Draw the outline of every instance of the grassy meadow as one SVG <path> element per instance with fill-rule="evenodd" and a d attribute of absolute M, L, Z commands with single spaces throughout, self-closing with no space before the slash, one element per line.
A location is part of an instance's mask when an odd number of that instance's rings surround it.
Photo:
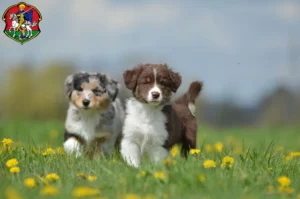
<path fill-rule="evenodd" d="M 4 122 L 0 124 L 0 189 L 0 198 L 14 199 L 25 198 L 35 199 L 40 198 L 72 198 L 153 199 L 210 198 L 214 199 L 235 198 L 300 198 L 300 128 L 295 127 L 275 128 L 263 128 L 249 129 L 235 128 L 223 130 L 213 129 L 199 126 L 198 143 L 199 150 L 192 151 L 187 161 L 180 157 L 178 147 L 173 148 L 168 159 L 158 165 L 152 165 L 146 159 L 139 169 L 130 168 L 123 162 L 118 153 L 113 154 L 111 158 L 107 159 L 100 157 L 95 160 L 89 160 L 83 157 L 77 158 L 65 156 L 62 149 L 63 133 L 63 122 L 39 122 L 35 121 L 15 122 Z"/>

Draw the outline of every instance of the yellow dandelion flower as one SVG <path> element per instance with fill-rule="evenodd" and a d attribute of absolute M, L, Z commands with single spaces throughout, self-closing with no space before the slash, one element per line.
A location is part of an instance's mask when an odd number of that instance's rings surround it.
<path fill-rule="evenodd" d="M 47 186 L 46 186 L 42 189 L 40 193 L 42 194 L 40 195 L 46 195 L 50 196 L 57 195 L 59 192 L 58 188 L 54 186 L 50 185 L 49 185 Z"/>
<path fill-rule="evenodd" d="M 201 182 L 205 182 L 206 180 L 206 179 L 205 175 L 201 174 L 199 175 L 198 176 L 198 180 Z"/>
<path fill-rule="evenodd" d="M 212 145 L 208 144 L 206 144 L 205 147 L 205 151 L 209 153 L 213 151 L 213 149 Z"/>
<path fill-rule="evenodd" d="M 300 152 L 290 152 L 288 156 L 287 155 L 285 159 L 287 160 L 290 160 L 296 157 L 300 157 Z"/>
<path fill-rule="evenodd" d="M 216 166 L 216 162 L 212 160 L 205 160 L 203 164 L 203 167 L 206 168 L 215 168 Z"/>
<path fill-rule="evenodd" d="M 20 168 L 18 167 L 12 167 L 11 169 L 10 167 L 10 172 L 13 173 L 19 173 L 20 172 Z"/>
<path fill-rule="evenodd" d="M 179 151 L 179 147 L 176 145 L 175 145 L 171 148 L 170 152 L 172 157 L 176 157 Z"/>
<path fill-rule="evenodd" d="M 10 147 L 13 143 L 12 139 L 4 138 L 3 137 L 2 143 L 4 147 Z"/>
<path fill-rule="evenodd" d="M 76 188 L 75 188 L 72 193 L 73 196 L 77 198 L 83 198 L 93 196 L 95 196 L 100 194 L 100 190 L 97 189 L 84 186 Z"/>
<path fill-rule="evenodd" d="M 55 154 L 56 153 L 54 149 L 50 148 L 48 148 L 41 154 L 44 156 L 50 155 L 51 154 Z"/>
<path fill-rule="evenodd" d="M 9 168 L 14 167 L 18 165 L 18 162 L 16 158 L 12 158 L 14 159 L 10 159 L 6 162 L 6 166 Z"/>
<path fill-rule="evenodd" d="M 27 187 L 31 188 L 36 186 L 36 180 L 33 178 L 26 178 L 24 181 L 24 185 Z"/>
<path fill-rule="evenodd" d="M 283 193 L 292 194 L 294 192 L 294 188 L 288 186 L 288 187 L 283 186 L 279 186 L 278 189 L 279 193 Z"/>
<path fill-rule="evenodd" d="M 190 149 L 189 153 L 192 154 L 199 154 L 201 151 L 198 149 Z"/>
<path fill-rule="evenodd" d="M 221 166 L 222 168 L 227 167 L 231 168 L 234 162 L 234 158 L 229 156 L 225 156 L 222 161 Z"/>
<path fill-rule="evenodd" d="M 125 199 L 140 199 L 142 198 L 138 195 L 130 193 L 131 194 L 126 194 L 124 198 Z"/>
<path fill-rule="evenodd" d="M 154 175 L 154 177 L 158 179 L 163 180 L 167 177 L 166 176 L 164 172 L 155 172 Z"/>
<path fill-rule="evenodd" d="M 223 149 L 223 144 L 220 142 L 218 142 L 214 144 L 214 147 L 217 152 L 221 153 Z"/>
<path fill-rule="evenodd" d="M 55 173 L 51 173 L 46 175 L 46 179 L 50 180 L 51 181 L 56 181 L 61 178 Z"/>
<path fill-rule="evenodd" d="M 143 170 L 142 170 L 135 176 L 138 178 L 140 178 L 146 176 L 147 172 Z"/>
<path fill-rule="evenodd" d="M 93 182 L 97 180 L 97 177 L 95 176 L 89 176 L 87 177 L 88 181 Z"/>
<path fill-rule="evenodd" d="M 6 199 L 22 199 L 22 198 L 14 188 L 10 187 L 8 187 L 5 191 L 5 193 Z"/>
<path fill-rule="evenodd" d="M 291 181 L 288 177 L 284 176 L 280 176 L 277 180 L 277 182 L 281 185 L 279 186 L 286 187 L 290 186 L 291 182 Z"/>

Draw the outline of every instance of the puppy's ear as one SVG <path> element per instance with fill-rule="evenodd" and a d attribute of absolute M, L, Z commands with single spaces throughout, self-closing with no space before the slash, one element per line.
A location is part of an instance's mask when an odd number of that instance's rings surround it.
<path fill-rule="evenodd" d="M 138 66 L 133 69 L 131 70 L 126 70 L 123 74 L 124 84 L 125 82 L 126 87 L 131 90 L 134 90 L 137 84 L 137 81 L 138 77 L 142 70 L 142 66 Z"/>
<path fill-rule="evenodd" d="M 171 87 L 173 92 L 175 93 L 181 84 L 181 75 L 180 77 L 179 73 L 174 72 L 173 70 L 169 69 L 169 74 L 172 81 Z"/>
<path fill-rule="evenodd" d="M 116 98 L 119 92 L 119 86 L 118 82 L 112 79 L 111 79 L 104 74 L 100 73 L 97 73 L 97 75 L 99 79 L 100 82 L 104 83 L 106 89 L 111 100 L 114 101 L 115 101 Z"/>
<path fill-rule="evenodd" d="M 71 75 L 67 76 L 67 77 L 64 84 L 65 84 L 65 92 L 68 98 L 70 98 L 73 90 L 74 90 L 74 75 Z"/>
<path fill-rule="evenodd" d="M 111 98 L 112 101 L 116 101 L 115 100 L 119 92 L 119 86 L 118 82 L 112 79 L 107 78 L 109 79 L 108 80 L 106 88 L 110 98 Z"/>

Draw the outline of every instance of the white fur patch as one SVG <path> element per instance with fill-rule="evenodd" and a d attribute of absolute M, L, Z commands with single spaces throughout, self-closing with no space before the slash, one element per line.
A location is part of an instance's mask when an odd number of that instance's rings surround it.
<path fill-rule="evenodd" d="M 95 138 L 108 137 L 110 138 L 104 142 L 100 147 L 101 147 L 105 155 L 109 155 L 113 151 L 116 140 L 120 134 L 122 130 L 123 123 L 124 113 L 123 107 L 118 97 L 112 104 L 114 108 L 115 114 L 111 124 L 101 123 L 101 116 L 99 112 L 88 111 L 84 110 L 78 110 L 71 102 L 69 108 L 67 117 L 65 125 L 65 128 L 67 131 L 80 136 L 85 140 L 87 147 L 90 145 Z M 67 140 L 64 145 L 66 151 L 75 151 L 81 150 L 81 147 L 77 140 L 73 141 Z M 77 142 L 78 143 L 80 147 L 77 146 Z"/>
<path fill-rule="evenodd" d="M 136 167 L 140 165 L 141 158 L 144 154 L 148 154 L 151 160 L 155 163 L 161 161 L 168 156 L 168 152 L 163 146 L 165 142 L 168 137 L 168 133 L 165 126 L 166 118 L 162 111 L 158 108 L 139 102 L 134 98 L 130 98 L 127 102 L 126 118 L 125 118 L 123 130 L 123 138 L 121 144 L 121 154 L 125 161 L 130 165 Z"/>
<path fill-rule="evenodd" d="M 70 138 L 66 141 L 65 141 L 63 145 L 64 145 L 64 149 L 66 153 L 70 155 L 71 154 L 75 154 L 77 158 L 79 156 L 80 156 L 82 152 L 81 149 L 82 151 L 81 144 L 74 138 Z"/>
<path fill-rule="evenodd" d="M 157 86 L 157 72 L 156 68 L 153 69 L 154 77 L 154 84 L 153 88 L 149 90 L 147 98 L 147 101 L 150 102 L 156 101 L 159 102 L 162 100 L 162 93 L 161 89 Z M 152 94 L 152 92 L 158 92 L 160 95 L 158 99 L 153 99 Z"/>
<path fill-rule="evenodd" d="M 196 116 L 196 109 L 195 104 L 191 103 L 190 104 L 189 102 L 188 107 L 190 111 L 193 116 Z"/>

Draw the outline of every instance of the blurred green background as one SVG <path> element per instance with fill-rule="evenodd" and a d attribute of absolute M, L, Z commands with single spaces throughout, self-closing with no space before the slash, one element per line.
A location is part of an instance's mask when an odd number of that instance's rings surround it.
<path fill-rule="evenodd" d="M 0 101 L 2 105 L 0 108 L 0 115 L 1 121 L 10 120 L 41 120 L 39 121 L 58 120 L 63 121 L 65 116 L 68 105 L 68 100 L 64 92 L 64 81 L 67 75 L 79 70 L 73 64 L 65 62 L 50 62 L 36 69 L 27 64 L 20 64 L 9 68 L 6 75 L 2 80 L 2 88 L 0 94 Z M 202 93 L 197 100 L 197 115 L 200 123 L 212 127 L 225 127 L 244 126 L 248 127 L 267 126 L 286 126 L 299 124 L 300 118 L 300 106 L 299 93 L 292 90 L 283 84 L 279 84 L 276 88 L 263 95 L 257 103 L 251 106 L 243 106 L 237 103 L 233 100 L 228 100 L 224 99 L 217 102 L 213 102 Z M 131 95 L 130 91 L 125 88 L 123 84 L 123 80 L 121 74 L 114 77 L 121 83 L 123 88 L 120 92 L 120 97 L 123 103 Z M 183 93 L 183 88 L 175 97 Z M 204 87 L 204 94 L 206 88 Z"/>

